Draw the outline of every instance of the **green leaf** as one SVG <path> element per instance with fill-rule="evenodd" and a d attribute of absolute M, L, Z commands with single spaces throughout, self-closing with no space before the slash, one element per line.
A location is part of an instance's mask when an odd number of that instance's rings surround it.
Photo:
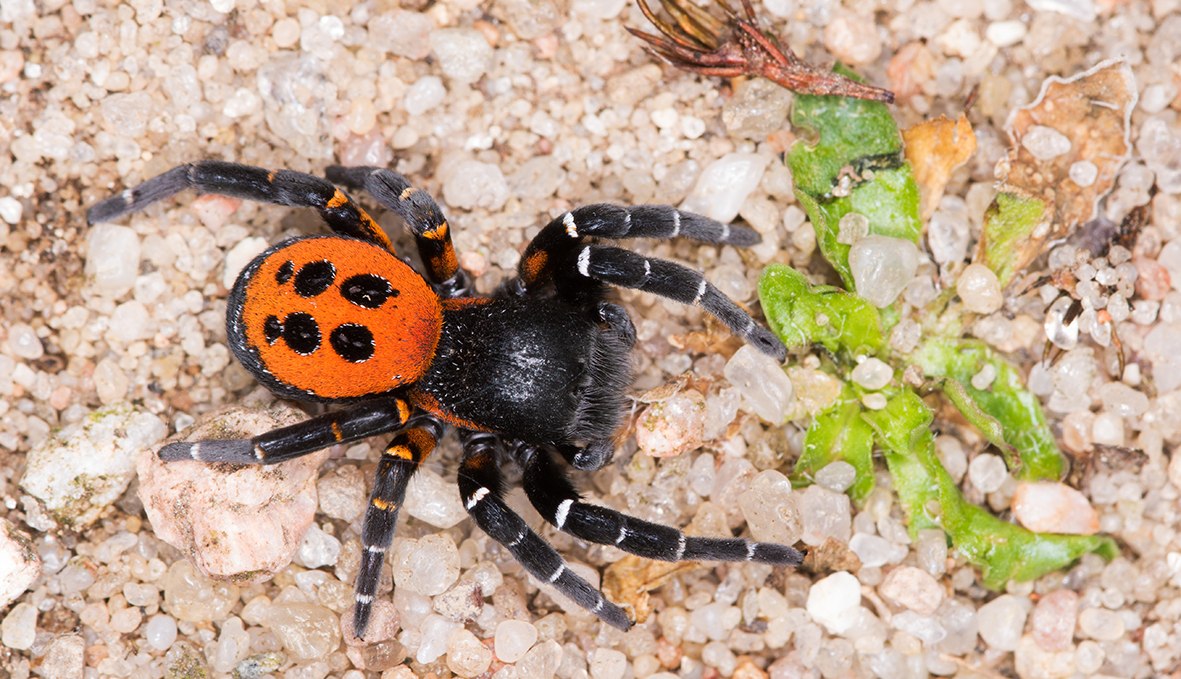
<path fill-rule="evenodd" d="M 855 502 L 863 501 L 875 486 L 873 457 L 874 431 L 861 417 L 862 406 L 854 389 L 846 385 L 841 397 L 832 407 L 817 415 L 805 435 L 802 453 L 795 466 L 793 480 L 810 482 L 818 471 L 834 461 L 844 461 L 853 466 L 856 471 L 855 481 L 848 491 Z"/>
<path fill-rule="evenodd" d="M 991 439 L 996 433 L 989 420 L 999 424 L 1004 441 L 1014 448 L 1022 464 L 1015 472 L 1023 480 L 1058 480 L 1065 471 L 1065 461 L 1052 434 L 1038 397 L 1028 390 L 1021 375 L 1013 365 L 982 342 L 975 340 L 943 338 L 933 338 L 925 342 L 910 358 L 931 377 L 954 381 L 962 387 L 962 394 L 952 393 L 944 382 L 944 391 L 965 416 Z M 992 366 L 996 377 L 985 391 L 971 386 L 971 379 L 986 366 Z"/>
<path fill-rule="evenodd" d="M 1100 536 L 1040 534 L 1001 520 L 979 507 L 967 502 L 935 455 L 931 412 L 913 391 L 902 390 L 889 400 L 886 409 L 862 414 L 886 449 L 886 461 L 909 522 L 912 535 L 925 528 L 940 527 L 947 533 L 953 546 L 970 562 L 982 567 L 984 585 L 997 590 L 1010 580 L 1030 580 L 1065 567 L 1085 553 L 1094 552 L 1109 560 L 1118 554 L 1118 548 L 1112 539 Z"/>
<path fill-rule="evenodd" d="M 789 348 L 802 348 L 820 344 L 833 353 L 847 352 L 854 355 L 877 354 L 883 348 L 884 342 L 879 314 L 872 306 L 861 298 L 831 286 L 813 285 L 799 272 L 785 265 L 772 264 L 764 271 L 759 281 L 759 296 L 764 313 L 771 328 Z"/>
<path fill-rule="evenodd" d="M 815 145 L 797 143 L 789 152 L 788 160 L 796 189 L 814 196 L 829 195 L 841 176 L 851 169 L 859 174 L 868 169 L 882 169 L 901 165 L 902 139 L 888 106 L 880 102 L 837 96 L 796 94 L 791 119 L 792 126 L 818 141 Z M 849 69 L 837 65 L 833 71 L 859 81 L 859 77 Z"/>
<path fill-rule="evenodd" d="M 849 246 L 837 242 L 840 218 L 852 211 L 863 215 L 869 220 L 869 234 L 901 238 L 917 242 L 923 228 L 919 215 L 919 194 L 910 166 L 903 160 L 901 136 L 888 107 L 882 103 L 834 96 L 798 95 L 793 106 L 792 124 L 815 139 L 816 143 L 797 142 L 789 151 L 787 161 L 793 176 L 795 194 L 812 222 L 822 254 L 838 272 L 847 288 L 853 290 L 854 284 L 848 262 Z M 856 78 L 849 70 L 838 67 L 837 72 Z"/>
<path fill-rule="evenodd" d="M 1001 191 L 985 213 L 980 249 L 976 259 L 991 269 L 997 276 L 1002 288 L 1006 286 L 1028 258 L 1024 249 L 1036 241 L 1030 238 L 1037 227 L 1043 222 L 1047 205 L 1040 199 Z"/>
<path fill-rule="evenodd" d="M 875 173 L 873 180 L 862 183 L 852 190 L 848 197 L 841 198 L 819 199 L 796 192 L 797 197 L 807 212 L 816 232 L 818 245 L 824 257 L 839 273 L 845 286 L 851 290 L 855 289 L 848 258 L 851 246 L 838 242 L 840 219 L 853 211 L 868 218 L 868 233 L 918 242 L 923 226 L 919 217 L 919 193 L 909 164 Z"/>

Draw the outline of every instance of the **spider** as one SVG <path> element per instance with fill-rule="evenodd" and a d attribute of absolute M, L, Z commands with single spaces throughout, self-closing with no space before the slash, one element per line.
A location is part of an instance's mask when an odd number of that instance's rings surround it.
<path fill-rule="evenodd" d="M 567 566 L 561 556 L 504 503 L 500 463 L 505 458 L 521 466 L 526 496 L 548 523 L 579 538 L 652 559 L 750 561 L 797 566 L 803 553 L 789 546 L 731 538 L 688 537 L 680 531 L 582 501 L 556 454 L 578 470 L 596 470 L 608 463 L 624 427 L 634 327 L 626 310 L 610 301 L 610 285 L 642 290 L 701 307 L 761 351 L 783 361 L 785 345 L 699 274 L 681 265 L 594 242 L 592 238 L 685 237 L 704 242 L 745 246 L 759 241 L 756 232 L 661 205 L 623 207 L 599 203 L 568 211 L 545 226 L 525 249 L 517 275 L 490 295 L 477 295 L 454 253 L 447 221 L 433 198 L 391 170 L 369 167 L 328 167 L 326 177 L 208 160 L 179 166 L 91 207 L 87 222 L 106 222 L 188 189 L 317 210 L 335 235 L 294 237 L 268 248 L 243 269 L 228 297 L 227 337 L 236 358 L 261 382 L 280 397 L 337 404 L 339 409 L 247 439 L 170 443 L 157 453 L 162 461 L 196 460 L 207 463 L 274 464 L 340 443 L 393 432 L 381 458 L 361 529 L 362 557 L 355 585 L 354 634 L 361 639 L 367 629 L 384 556 L 390 545 L 410 477 L 432 451 L 448 426 L 457 428 L 463 451 L 457 478 L 462 500 L 479 527 L 507 550 L 532 574 L 615 628 L 631 627 L 628 615 Z M 398 257 L 384 230 L 337 185 L 362 190 L 403 219 L 412 233 L 425 268 L 424 276 Z"/>

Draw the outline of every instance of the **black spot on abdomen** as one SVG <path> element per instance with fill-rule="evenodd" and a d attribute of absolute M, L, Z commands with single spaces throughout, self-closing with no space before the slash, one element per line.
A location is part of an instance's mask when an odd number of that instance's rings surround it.
<path fill-rule="evenodd" d="M 335 279 L 336 273 L 334 265 L 326 260 L 322 260 L 304 264 L 295 275 L 294 286 L 296 293 L 305 298 L 314 297 L 323 293 L 331 286 Z"/>
<path fill-rule="evenodd" d="M 275 277 L 276 283 L 280 285 L 286 284 L 290 279 L 294 271 L 294 265 L 292 261 L 288 260 L 281 265 L 276 272 Z"/>
<path fill-rule="evenodd" d="M 312 316 L 306 313 L 298 312 L 287 316 L 282 328 L 282 337 L 289 347 L 298 354 L 309 355 L 313 353 L 319 348 L 321 341 L 321 335 L 318 325 Z"/>
<path fill-rule="evenodd" d="M 341 284 L 341 295 L 348 301 L 358 306 L 369 309 L 376 309 L 382 306 L 389 298 L 398 296 L 399 292 L 393 288 L 389 281 L 382 277 L 374 274 L 360 274 L 349 277 Z"/>
<path fill-rule="evenodd" d="M 268 344 L 273 345 L 283 334 L 284 328 L 282 322 L 276 316 L 272 315 L 264 321 L 264 336 Z"/>
<path fill-rule="evenodd" d="M 371 358 L 375 350 L 373 334 L 368 328 L 359 324 L 347 323 L 339 326 L 330 333 L 330 344 L 337 354 L 348 362 L 361 363 Z"/>

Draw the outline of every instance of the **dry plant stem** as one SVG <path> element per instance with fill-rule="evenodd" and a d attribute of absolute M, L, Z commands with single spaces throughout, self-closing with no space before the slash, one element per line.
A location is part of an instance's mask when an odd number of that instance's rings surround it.
<path fill-rule="evenodd" d="M 750 0 L 743 0 L 745 17 L 738 16 L 724 0 L 716 0 L 726 16 L 724 21 L 683 0 L 661 0 L 661 5 L 672 18 L 672 22 L 659 18 L 645 0 L 637 0 L 641 11 L 663 36 L 659 36 L 628 27 L 628 31 L 645 41 L 654 54 L 676 67 L 709 76 L 732 77 L 747 75 L 759 75 L 795 92 L 816 95 L 836 95 L 893 103 L 894 95 L 888 90 L 864 84 L 831 72 L 821 70 L 799 59 L 790 48 L 781 47 L 774 38 L 759 28 Z"/>

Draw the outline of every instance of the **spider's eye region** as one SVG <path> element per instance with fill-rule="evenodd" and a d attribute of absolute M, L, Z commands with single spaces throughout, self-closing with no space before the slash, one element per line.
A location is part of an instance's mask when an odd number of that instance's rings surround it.
<path fill-rule="evenodd" d="M 352 323 L 347 323 L 339 326 L 331 332 L 329 340 L 334 351 L 344 360 L 354 363 L 364 362 L 373 356 L 375 348 L 373 333 L 363 325 Z"/>
<path fill-rule="evenodd" d="M 270 315 L 264 323 L 264 336 L 268 344 L 272 345 L 283 335 L 284 329 L 283 323 L 279 320 L 277 316 Z"/>
<path fill-rule="evenodd" d="M 319 327 L 314 318 L 309 314 L 301 312 L 288 314 L 282 326 L 282 336 L 287 345 L 295 352 L 301 355 L 309 355 L 313 353 L 319 348 L 321 341 L 321 335 Z"/>
<path fill-rule="evenodd" d="M 275 274 L 275 279 L 277 284 L 282 285 L 286 284 L 292 276 L 294 271 L 294 264 L 291 260 L 287 260 L 281 265 L 280 265 Z"/>
<path fill-rule="evenodd" d="M 399 291 L 394 289 L 388 280 L 375 274 L 360 274 L 349 277 L 341 284 L 341 295 L 352 304 L 369 309 L 376 309 L 382 306 L 389 298 L 398 296 Z"/>
<path fill-rule="evenodd" d="M 336 275 L 336 268 L 332 263 L 326 260 L 320 260 L 304 264 L 295 275 L 294 288 L 297 294 L 306 298 L 318 296 L 327 290 L 334 282 Z"/>

